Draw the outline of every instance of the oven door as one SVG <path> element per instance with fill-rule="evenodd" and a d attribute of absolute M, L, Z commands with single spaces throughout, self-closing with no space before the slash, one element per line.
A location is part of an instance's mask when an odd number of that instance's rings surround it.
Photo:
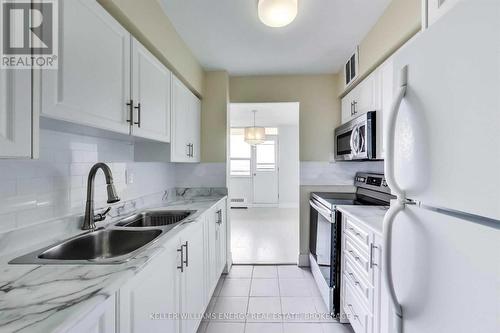
<path fill-rule="evenodd" d="M 310 221 L 310 252 L 313 258 L 316 262 L 322 275 L 329 287 L 334 287 L 334 272 L 335 260 L 333 243 L 336 238 L 336 230 L 335 217 L 331 211 L 312 198 L 310 201 L 311 212 Z"/>

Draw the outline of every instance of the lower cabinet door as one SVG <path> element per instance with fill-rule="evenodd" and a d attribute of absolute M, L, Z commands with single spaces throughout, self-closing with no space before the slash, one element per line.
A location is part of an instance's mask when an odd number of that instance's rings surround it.
<path fill-rule="evenodd" d="M 141 333 L 145 332 L 152 333 L 175 333 L 179 332 L 179 319 L 175 316 L 179 314 L 179 278 L 181 273 L 176 267 L 180 265 L 179 252 L 179 239 L 177 238 L 168 243 L 166 251 L 158 257 L 128 283 L 120 289 L 119 294 L 120 311 L 119 320 L 120 332 Z"/>
<path fill-rule="evenodd" d="M 116 299 L 114 295 L 108 298 L 105 302 L 100 305 L 69 329 L 65 332 L 72 333 L 109 333 L 116 332 L 115 321 L 115 307 Z"/>
<path fill-rule="evenodd" d="M 212 208 L 207 214 L 208 238 L 207 236 L 208 246 L 208 258 L 209 256 L 207 271 L 208 271 L 208 275 L 210 290 L 214 289 L 218 281 L 217 266 L 217 253 L 218 231 L 216 211 Z"/>
<path fill-rule="evenodd" d="M 217 227 L 217 244 L 216 255 L 217 277 L 217 281 L 222 273 L 226 264 L 226 220 L 227 222 L 226 215 L 226 206 L 225 201 L 217 206 L 217 215 L 218 220 Z"/>
<path fill-rule="evenodd" d="M 203 228 L 197 223 L 185 229 L 181 237 L 181 245 L 184 249 L 184 272 L 181 274 L 182 278 L 181 283 L 182 287 L 181 304 L 181 312 L 186 317 L 181 320 L 181 333 L 195 333 L 197 330 L 202 318 L 201 318 L 204 313 L 206 303 L 205 290 L 205 271 L 204 239 Z"/>

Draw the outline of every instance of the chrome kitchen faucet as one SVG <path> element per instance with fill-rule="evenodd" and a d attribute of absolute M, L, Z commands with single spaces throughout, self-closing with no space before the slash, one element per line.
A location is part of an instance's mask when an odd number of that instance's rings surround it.
<path fill-rule="evenodd" d="M 86 207 L 84 221 L 82 226 L 82 230 L 95 230 L 96 228 L 95 222 L 103 221 L 111 208 L 106 209 L 105 212 L 95 215 L 94 214 L 94 183 L 96 174 L 99 169 L 103 171 L 106 179 L 108 200 L 107 201 L 109 204 L 118 202 L 120 199 L 117 194 L 113 183 L 113 179 L 111 170 L 107 164 L 103 163 L 96 163 L 91 169 L 89 173 L 87 184 L 87 194 Z"/>

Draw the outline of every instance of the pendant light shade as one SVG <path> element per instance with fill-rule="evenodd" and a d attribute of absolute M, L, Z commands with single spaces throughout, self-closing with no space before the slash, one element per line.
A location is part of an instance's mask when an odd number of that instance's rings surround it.
<path fill-rule="evenodd" d="M 258 0 L 258 15 L 261 21 L 266 25 L 272 27 L 281 27 L 285 26 L 289 24 L 294 20 L 297 15 L 298 9 L 298 0 Z"/>
<path fill-rule="evenodd" d="M 256 125 L 256 121 L 255 119 L 257 111 L 255 110 L 251 112 L 253 112 L 254 120 L 254 126 L 252 127 L 246 127 L 244 130 L 244 138 L 245 142 L 251 145 L 255 145 L 264 143 L 266 135 L 265 132 L 265 128 L 263 127 L 257 127 Z"/>

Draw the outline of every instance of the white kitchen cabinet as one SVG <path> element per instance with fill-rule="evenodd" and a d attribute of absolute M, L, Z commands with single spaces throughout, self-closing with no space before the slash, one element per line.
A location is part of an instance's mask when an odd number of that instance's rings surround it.
<path fill-rule="evenodd" d="M 424 16 L 422 22 L 424 29 L 435 23 L 461 0 L 423 0 L 423 14 Z"/>
<path fill-rule="evenodd" d="M 109 297 L 106 301 L 98 306 L 70 328 L 66 330 L 64 329 L 62 330 L 68 333 L 112 333 L 117 331 L 115 323 L 116 317 L 116 299 L 114 295 Z"/>
<path fill-rule="evenodd" d="M 171 77 L 171 72 L 152 54 L 140 43 L 135 39 L 131 38 L 132 48 L 132 101 L 129 107 L 129 111 L 132 115 L 133 120 L 132 135 L 164 142 L 170 142 Z"/>
<path fill-rule="evenodd" d="M 207 268 L 208 284 L 211 288 L 208 290 L 213 292 L 212 288 L 214 288 L 217 283 L 218 277 L 217 273 L 218 269 L 217 261 L 217 243 L 218 239 L 217 232 L 218 227 L 217 220 L 217 216 L 216 209 L 212 208 L 207 214 L 206 221 L 208 234 L 207 241 L 207 247 L 208 257 L 207 261 L 208 263 Z"/>
<path fill-rule="evenodd" d="M 181 278 L 181 313 L 194 316 L 190 318 L 181 319 L 181 333 L 196 333 L 198 327 L 206 307 L 206 284 L 205 279 L 207 278 L 204 248 L 205 236 L 203 231 L 202 222 L 195 225 L 191 225 L 182 232 L 180 245 L 183 250 L 183 260 L 184 266 L 183 271 L 180 276 Z"/>
<path fill-rule="evenodd" d="M 343 124 L 369 111 L 376 111 L 380 103 L 379 92 L 380 88 L 379 77 L 379 72 L 374 71 L 349 92 L 347 95 L 342 98 L 341 107 L 341 120 Z"/>
<path fill-rule="evenodd" d="M 226 265 L 227 260 L 226 237 L 227 219 L 226 215 L 227 213 L 226 208 L 226 204 L 225 200 L 218 204 L 215 209 L 216 225 L 216 269 L 217 281 L 223 271 Z"/>
<path fill-rule="evenodd" d="M 175 237 L 167 243 L 165 251 L 120 289 L 119 294 L 119 332 L 136 333 L 150 332 L 152 333 L 167 332 L 172 333 L 179 332 L 179 321 L 176 317 L 167 317 L 179 313 L 180 307 L 180 296 L 181 273 L 179 268 L 181 265 L 181 250 L 179 237 Z"/>
<path fill-rule="evenodd" d="M 172 102 L 171 119 L 172 123 L 171 132 L 171 162 L 177 162 L 191 163 L 200 161 L 200 145 L 201 105 L 200 101 L 178 78 L 172 75 Z"/>
<path fill-rule="evenodd" d="M 36 109 L 32 109 L 31 79 L 31 71 L 24 69 L 0 69 L 0 158 L 36 158 L 38 153 L 38 113 Z"/>
<path fill-rule="evenodd" d="M 130 34 L 94 0 L 59 1 L 59 27 L 60 33 L 59 66 L 58 70 L 43 70 L 41 84 L 41 115 L 48 117 L 121 133 L 129 134 L 130 129 L 128 108 L 126 104 L 130 97 Z"/>
<path fill-rule="evenodd" d="M 342 247 L 342 276 L 341 307 L 356 333 L 382 333 L 382 327 L 386 327 L 387 309 L 387 299 L 384 295 L 384 289 L 381 281 L 382 257 L 382 235 L 375 232 L 362 222 L 343 214 L 342 226 L 343 230 Z"/>

